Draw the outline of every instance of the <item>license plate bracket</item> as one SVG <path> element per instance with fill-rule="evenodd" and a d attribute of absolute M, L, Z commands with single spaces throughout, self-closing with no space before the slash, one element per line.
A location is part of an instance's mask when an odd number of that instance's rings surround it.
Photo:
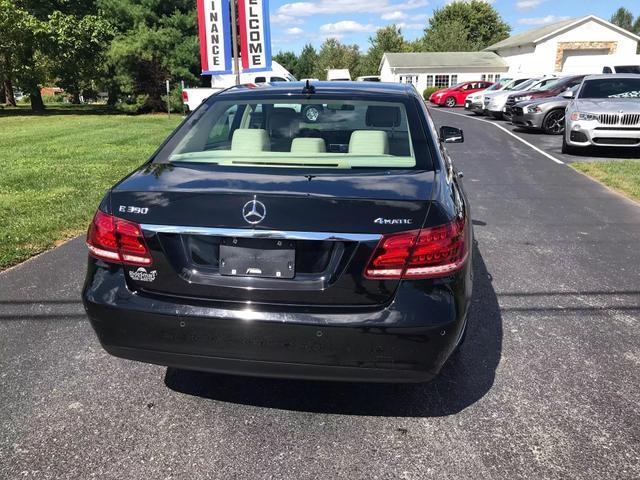
<path fill-rule="evenodd" d="M 221 275 L 266 278 L 292 279 L 295 275 L 295 246 L 293 242 L 285 240 L 259 239 L 245 239 L 236 238 L 222 241 L 219 247 L 219 271 Z"/>

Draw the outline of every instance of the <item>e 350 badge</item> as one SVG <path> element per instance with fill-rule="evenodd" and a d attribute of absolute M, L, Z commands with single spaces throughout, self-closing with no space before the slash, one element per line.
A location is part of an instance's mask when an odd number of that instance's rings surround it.
<path fill-rule="evenodd" d="M 136 281 L 147 282 L 152 282 L 156 279 L 157 271 L 155 270 L 148 272 L 144 267 L 140 267 L 135 271 L 128 271 L 130 278 Z"/>

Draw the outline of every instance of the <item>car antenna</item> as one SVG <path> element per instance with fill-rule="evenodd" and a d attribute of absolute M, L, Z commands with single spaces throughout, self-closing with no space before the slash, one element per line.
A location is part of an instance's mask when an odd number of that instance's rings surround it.
<path fill-rule="evenodd" d="M 315 93 L 315 87 L 309 83 L 311 82 L 307 78 L 305 86 L 303 89 L 303 93 L 311 94 Z"/>

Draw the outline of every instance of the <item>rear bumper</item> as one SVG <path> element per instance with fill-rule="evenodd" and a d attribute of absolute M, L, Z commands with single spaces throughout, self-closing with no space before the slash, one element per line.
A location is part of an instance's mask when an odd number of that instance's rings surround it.
<path fill-rule="evenodd" d="M 119 357 L 173 367 L 222 373 L 286 378 L 386 382 L 418 382 L 430 380 L 437 374 L 455 348 L 464 329 L 471 291 L 470 262 L 447 283 L 422 289 L 419 281 L 402 283 L 394 301 L 390 305 L 372 310 L 354 309 L 310 311 L 271 307 L 262 311 L 258 305 L 252 309 L 206 304 L 201 302 L 151 297 L 128 291 L 120 267 L 96 267 L 96 260 L 90 260 L 89 273 L 83 292 L 83 301 L 91 323 L 106 351 Z"/>

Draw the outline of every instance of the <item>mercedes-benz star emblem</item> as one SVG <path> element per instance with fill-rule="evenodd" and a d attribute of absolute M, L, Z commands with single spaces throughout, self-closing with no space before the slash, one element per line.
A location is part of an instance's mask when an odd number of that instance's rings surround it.
<path fill-rule="evenodd" d="M 254 199 L 246 203 L 243 207 L 243 216 L 246 222 L 250 224 L 257 224 L 261 222 L 266 216 L 266 209 L 265 205 L 261 202 L 256 200 L 256 196 L 254 196 Z"/>

